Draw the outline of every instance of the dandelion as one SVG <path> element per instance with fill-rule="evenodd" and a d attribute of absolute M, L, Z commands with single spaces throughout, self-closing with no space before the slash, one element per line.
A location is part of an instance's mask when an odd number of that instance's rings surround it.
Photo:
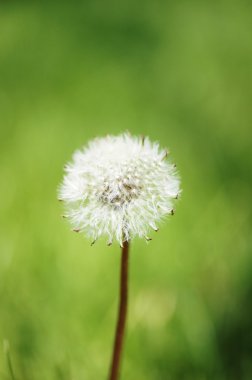
<path fill-rule="evenodd" d="M 148 138 L 141 138 L 133 137 L 128 134 L 117 136 L 108 136 L 104 138 L 98 138 L 90 142 L 83 150 L 75 152 L 72 163 L 67 164 L 65 168 L 66 173 L 59 194 L 60 199 L 64 201 L 67 207 L 66 217 L 71 221 L 74 231 L 85 232 L 94 243 L 101 235 L 107 236 L 109 246 L 116 239 L 122 247 L 124 241 L 132 240 L 136 236 L 147 238 L 150 229 L 157 231 L 159 222 L 165 215 L 174 213 L 173 200 L 179 196 L 179 180 L 176 174 L 176 168 L 165 160 L 167 154 L 167 150 L 160 150 L 158 143 L 151 143 Z"/>
<path fill-rule="evenodd" d="M 133 137 L 128 133 L 117 136 L 109 136 L 92 140 L 86 147 L 74 153 L 72 161 L 65 166 L 65 176 L 59 190 L 59 199 L 65 203 L 66 209 L 65 217 L 69 219 L 75 232 L 84 232 L 91 240 L 92 244 L 102 236 L 107 236 L 107 244 L 111 245 L 114 241 L 118 241 L 122 249 L 120 302 L 111 369 L 109 380 L 118 380 L 119 367 L 125 327 L 127 304 L 127 287 L 129 242 L 136 236 L 150 240 L 149 234 L 151 230 L 158 231 L 158 224 L 169 214 L 174 215 L 174 201 L 180 195 L 180 183 L 175 166 L 167 160 L 168 151 L 160 148 L 158 143 L 153 143 L 146 137 Z"/>

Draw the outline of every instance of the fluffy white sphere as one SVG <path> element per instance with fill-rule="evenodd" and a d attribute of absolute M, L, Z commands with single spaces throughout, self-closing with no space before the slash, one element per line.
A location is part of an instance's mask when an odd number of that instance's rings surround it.
<path fill-rule="evenodd" d="M 158 231 L 157 224 L 166 214 L 173 214 L 173 202 L 178 196 L 180 192 L 180 182 L 176 172 L 175 166 L 166 160 L 167 151 L 160 149 L 158 143 L 153 143 L 147 138 L 134 137 L 127 133 L 117 136 L 109 136 L 92 140 L 88 145 L 81 150 L 74 153 L 72 162 L 65 166 L 66 173 L 59 191 L 59 199 L 65 202 L 67 211 L 66 215 L 69 219 L 75 231 L 85 232 L 94 242 L 102 235 L 108 236 L 108 245 L 116 240 L 122 245 L 123 241 L 129 240 L 136 236 L 148 238 L 147 235 L 150 228 Z"/>

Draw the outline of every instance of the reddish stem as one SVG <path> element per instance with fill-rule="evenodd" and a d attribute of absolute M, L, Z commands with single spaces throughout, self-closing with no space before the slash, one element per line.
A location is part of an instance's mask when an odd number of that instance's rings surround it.
<path fill-rule="evenodd" d="M 109 379 L 110 380 L 118 380 L 119 376 L 119 372 L 124 338 L 126 321 L 127 310 L 128 296 L 128 269 L 129 247 L 129 242 L 127 241 L 123 243 L 121 259 L 120 287 L 120 300 L 118 314 L 117 324 L 114 342 L 114 346 Z"/>

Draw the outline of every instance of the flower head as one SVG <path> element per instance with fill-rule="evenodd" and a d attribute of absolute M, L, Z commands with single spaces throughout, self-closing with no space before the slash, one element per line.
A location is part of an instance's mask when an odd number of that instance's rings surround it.
<path fill-rule="evenodd" d="M 148 138 L 134 137 L 127 133 L 117 136 L 109 136 L 92 140 L 86 147 L 74 153 L 72 162 L 65 166 L 65 175 L 59 191 L 59 199 L 65 202 L 67 211 L 66 215 L 69 219 L 75 231 L 85 232 L 94 242 L 102 235 L 107 235 L 109 245 L 115 239 L 122 245 L 123 241 L 129 240 L 136 236 L 148 238 L 147 235 L 150 228 L 158 230 L 157 223 L 168 214 L 173 214 L 173 204 L 180 192 L 180 183 L 175 166 L 166 160 L 167 151 L 159 149 L 159 143 L 151 143 Z"/>

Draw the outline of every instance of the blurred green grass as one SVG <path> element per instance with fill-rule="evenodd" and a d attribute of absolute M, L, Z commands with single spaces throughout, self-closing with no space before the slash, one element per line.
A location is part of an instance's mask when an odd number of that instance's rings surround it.
<path fill-rule="evenodd" d="M 252 379 L 252 356 L 251 204 L 251 134 L 252 51 L 251 4 L 247 1 L 138 2 L 116 3 L 93 0 L 82 2 L 56 2 L 2 1 L 0 5 L 0 169 L 1 173 L 0 204 L 1 211 L 0 258 L 0 340 L 9 339 L 14 370 L 18 380 L 33 380 L 106 379 L 109 364 L 117 309 L 119 254 L 118 246 L 107 247 L 100 241 L 92 249 L 84 237 L 72 233 L 61 218 L 62 206 L 56 202 L 56 190 L 63 174 L 62 168 L 74 150 L 96 135 L 117 134 L 127 129 L 136 134 L 145 134 L 169 147 L 182 177 L 183 195 L 174 218 L 163 226 L 150 244 L 138 240 L 134 241 L 131 252 L 130 305 L 122 379 L 153 380 L 223 380 Z M 3 352 L 0 356 L 0 378 L 10 379 Z"/>

